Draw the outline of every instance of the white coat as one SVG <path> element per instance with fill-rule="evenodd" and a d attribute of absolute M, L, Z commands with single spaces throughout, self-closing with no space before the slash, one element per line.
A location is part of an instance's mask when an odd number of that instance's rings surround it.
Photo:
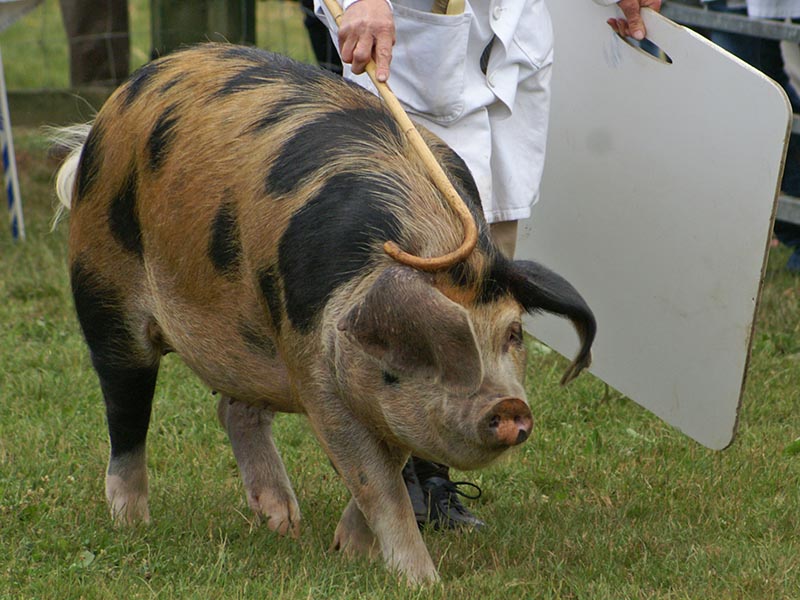
<path fill-rule="evenodd" d="M 437 134 L 465 160 L 476 181 L 486 217 L 489 223 L 527 218 L 538 197 L 544 163 L 550 96 L 550 82 L 553 57 L 553 35 L 550 17 L 544 0 L 467 0 L 465 11 L 462 15 L 431 14 L 432 0 L 392 0 L 396 33 L 389 83 L 390 87 L 413 119 Z M 330 28 L 333 41 L 338 42 L 335 24 L 320 0 L 315 0 L 316 15 Z M 344 76 L 377 93 L 366 74 L 355 76 L 345 64 Z M 490 42 L 492 46 L 485 75 L 480 68 L 481 56 Z M 598 4 L 609 5 L 616 0 L 595 0 Z"/>

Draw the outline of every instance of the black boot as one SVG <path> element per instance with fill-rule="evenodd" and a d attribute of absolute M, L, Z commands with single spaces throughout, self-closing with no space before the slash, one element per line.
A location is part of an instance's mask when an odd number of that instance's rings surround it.
<path fill-rule="evenodd" d="M 480 498 L 481 491 L 478 486 L 469 482 L 452 482 L 449 478 L 449 470 L 447 466 L 411 457 L 403 469 L 403 475 L 414 510 L 417 522 L 420 527 L 430 523 L 436 530 L 464 528 L 479 529 L 485 526 L 485 523 L 473 515 L 462 505 L 458 496 L 474 499 Z M 457 488 L 465 485 L 471 487 L 478 491 L 474 496 L 466 494 Z"/>

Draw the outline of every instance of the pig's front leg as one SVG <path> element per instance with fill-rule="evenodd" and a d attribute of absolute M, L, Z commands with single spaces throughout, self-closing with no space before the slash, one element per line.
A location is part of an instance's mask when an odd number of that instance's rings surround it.
<path fill-rule="evenodd" d="M 268 527 L 282 535 L 289 535 L 296 538 L 299 534 L 300 510 L 285 468 L 272 438 L 271 426 L 274 415 L 270 410 L 252 406 L 226 397 L 221 397 L 218 406 L 218 416 L 229 437 L 245 488 L 249 506 L 261 518 L 267 520 Z"/>
<path fill-rule="evenodd" d="M 407 458 L 407 453 L 389 447 L 356 418 L 339 407 L 339 410 L 326 410 L 324 415 L 312 409 L 308 413 L 317 435 L 344 482 L 353 495 L 353 499 L 346 509 L 338 526 L 334 544 L 345 550 L 372 553 L 373 544 L 372 537 L 365 532 L 365 527 L 371 531 L 387 566 L 402 573 L 414 585 L 438 580 L 438 574 L 419 531 L 408 494 L 401 475 L 402 467 Z"/>

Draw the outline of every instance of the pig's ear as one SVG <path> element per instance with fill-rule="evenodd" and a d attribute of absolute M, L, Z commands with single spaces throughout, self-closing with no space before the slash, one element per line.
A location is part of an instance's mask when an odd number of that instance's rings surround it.
<path fill-rule="evenodd" d="M 467 311 L 434 288 L 426 275 L 407 267 L 390 267 L 379 276 L 363 300 L 342 317 L 337 328 L 361 346 L 363 350 L 380 361 L 393 373 L 416 376 L 437 380 L 460 393 L 468 393 L 478 389 L 483 377 L 483 367 L 474 332 Z"/>
<path fill-rule="evenodd" d="M 562 378 L 561 383 L 565 384 L 577 377 L 579 373 L 591 364 L 591 348 L 596 332 L 596 322 L 592 312 L 584 300 L 571 284 L 560 276 L 539 264 L 529 261 L 514 261 L 509 278 L 509 287 L 513 295 L 523 306 L 527 312 L 547 311 L 570 319 L 579 335 L 581 344 L 579 352 Z"/>

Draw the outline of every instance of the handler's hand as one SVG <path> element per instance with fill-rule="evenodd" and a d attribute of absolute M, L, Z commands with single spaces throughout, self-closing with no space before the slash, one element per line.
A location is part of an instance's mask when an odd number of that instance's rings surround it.
<path fill-rule="evenodd" d="M 662 0 L 620 0 L 616 3 L 622 9 L 625 19 L 610 19 L 606 22 L 621 36 L 632 37 L 637 40 L 645 39 L 646 33 L 645 27 L 640 12 L 642 7 L 650 8 L 658 12 L 661 8 Z"/>
<path fill-rule="evenodd" d="M 347 8 L 342 17 L 338 35 L 338 39 L 343 62 L 351 64 L 353 74 L 362 74 L 371 59 L 375 59 L 377 80 L 384 83 L 388 78 L 393 46 L 395 42 L 395 30 L 392 12 L 386 0 L 359 0 Z"/>

